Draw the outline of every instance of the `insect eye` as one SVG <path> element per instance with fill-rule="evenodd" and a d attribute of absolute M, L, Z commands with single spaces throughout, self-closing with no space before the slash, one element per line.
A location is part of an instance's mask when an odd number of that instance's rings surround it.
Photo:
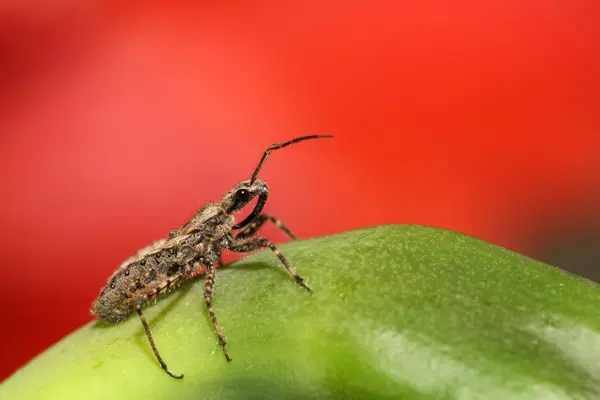
<path fill-rule="evenodd" d="M 250 198 L 250 193 L 248 190 L 244 189 L 240 189 L 236 191 L 235 196 L 236 200 L 240 202 L 247 202 Z"/>
<path fill-rule="evenodd" d="M 245 206 L 249 202 L 252 197 L 252 195 L 250 191 L 246 189 L 239 189 L 234 193 L 233 203 L 230 211 L 233 211 L 238 210 Z"/>

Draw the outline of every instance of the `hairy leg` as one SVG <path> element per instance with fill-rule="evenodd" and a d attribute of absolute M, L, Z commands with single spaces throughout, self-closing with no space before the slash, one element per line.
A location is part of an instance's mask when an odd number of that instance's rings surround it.
<path fill-rule="evenodd" d="M 235 236 L 237 239 L 241 239 L 249 237 L 253 235 L 266 221 L 270 221 L 276 225 L 280 229 L 288 236 L 293 240 L 296 240 L 296 236 L 276 217 L 272 216 L 268 214 L 261 214 L 253 220 L 250 224 L 240 230 Z"/>
<path fill-rule="evenodd" d="M 155 344 L 153 338 L 146 320 L 142 312 L 142 303 L 138 302 L 136 306 L 136 310 L 139 316 L 152 349 L 159 363 L 165 372 L 170 376 L 177 379 L 183 379 L 183 374 L 177 375 L 172 372 L 168 369 L 166 364 L 161 357 Z"/>
<path fill-rule="evenodd" d="M 233 238 L 228 245 L 228 250 L 236 252 L 248 252 L 267 247 L 271 249 L 279 259 L 286 269 L 299 285 L 303 287 L 312 293 L 312 291 L 309 286 L 305 283 L 303 278 L 299 275 L 296 272 L 290 265 L 288 261 L 275 245 L 268 239 L 261 237 L 254 237 L 250 238 L 241 239 Z"/>
<path fill-rule="evenodd" d="M 215 284 L 215 272 L 216 270 L 213 265 L 207 266 L 207 270 L 206 274 L 204 278 L 204 297 L 209 315 L 213 324 L 216 333 L 221 347 L 227 361 L 231 361 L 232 360 L 228 354 L 226 344 L 227 346 L 227 342 L 225 336 L 224 336 L 216 318 L 212 305 L 212 297 L 214 292 Z"/>

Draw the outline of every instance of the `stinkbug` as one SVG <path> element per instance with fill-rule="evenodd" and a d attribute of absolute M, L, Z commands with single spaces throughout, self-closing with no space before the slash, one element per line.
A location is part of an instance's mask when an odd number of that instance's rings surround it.
<path fill-rule="evenodd" d="M 142 249 L 123 263 L 110 277 L 92 306 L 91 312 L 110 324 L 122 321 L 135 311 L 138 314 L 152 349 L 160 365 L 169 376 L 179 379 L 183 378 L 183 374 L 177 375 L 170 371 L 160 355 L 142 311 L 145 304 L 157 299 L 160 294 L 176 287 L 186 280 L 201 273 L 204 265 L 204 299 L 220 345 L 227 361 L 231 361 L 227 351 L 227 342 L 217 321 L 211 302 L 215 286 L 215 266 L 219 261 L 223 250 L 243 253 L 267 247 L 271 249 L 298 284 L 312 293 L 310 288 L 271 241 L 263 237 L 253 235 L 267 221 L 271 221 L 291 238 L 295 239 L 294 235 L 275 217 L 261 213 L 268 196 L 268 188 L 265 182 L 256 177 L 272 151 L 306 140 L 333 137 L 330 135 L 312 135 L 300 137 L 283 143 L 275 143 L 266 149 L 249 180 L 242 181 L 224 195 L 220 203 L 209 203 L 199 209 L 192 218 L 178 229 L 169 232 L 168 236 Z M 242 209 L 256 196 L 258 197 L 255 207 L 247 217 L 236 225 L 233 213 Z"/>

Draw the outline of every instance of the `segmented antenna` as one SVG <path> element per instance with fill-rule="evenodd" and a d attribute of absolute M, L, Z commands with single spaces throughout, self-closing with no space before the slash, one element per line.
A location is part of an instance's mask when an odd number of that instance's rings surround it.
<path fill-rule="evenodd" d="M 264 152 L 262 157 L 259 163 L 253 173 L 250 182 L 251 183 L 255 181 L 259 172 L 265 163 L 270 153 L 274 150 L 280 149 L 293 144 L 303 141 L 312 139 L 327 138 L 332 138 L 332 135 L 310 135 L 296 138 L 286 142 L 273 144 Z"/>

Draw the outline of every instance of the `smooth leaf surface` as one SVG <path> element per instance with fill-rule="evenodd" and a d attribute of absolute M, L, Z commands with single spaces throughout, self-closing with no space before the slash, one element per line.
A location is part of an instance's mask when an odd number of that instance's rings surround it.
<path fill-rule="evenodd" d="M 474 238 L 453 232 L 419 226 L 389 225 L 281 245 L 281 250 L 316 292 L 312 296 L 296 285 L 270 251 L 262 252 L 218 270 L 214 307 L 228 340 L 232 363 L 226 362 L 216 340 L 203 301 L 201 281 L 192 281 L 145 311 L 158 347 L 171 370 L 186 373 L 180 382 L 167 376 L 157 365 L 137 316 L 115 326 L 96 321 L 78 330 L 36 358 L 0 386 L 0 399 L 154 399 L 407 398 L 559 399 L 600 397 L 600 293 L 596 284 Z"/>

